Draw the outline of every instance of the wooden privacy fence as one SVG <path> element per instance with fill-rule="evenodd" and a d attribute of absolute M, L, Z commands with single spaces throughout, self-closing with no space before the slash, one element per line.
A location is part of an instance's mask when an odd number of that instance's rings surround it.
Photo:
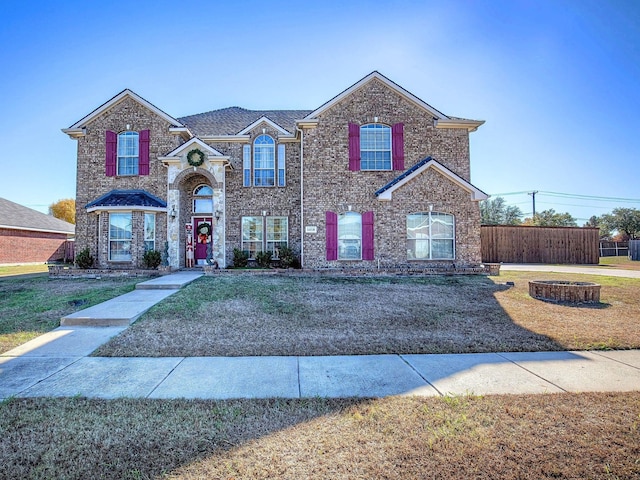
<path fill-rule="evenodd" d="M 481 230 L 482 261 L 488 263 L 534 263 L 557 264 L 599 264 L 599 228 L 513 226 L 495 225 L 482 225 Z"/>

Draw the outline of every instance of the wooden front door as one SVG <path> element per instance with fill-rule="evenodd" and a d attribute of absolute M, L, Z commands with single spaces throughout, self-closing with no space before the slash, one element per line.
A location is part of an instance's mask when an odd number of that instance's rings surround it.
<path fill-rule="evenodd" d="M 212 241 L 212 217 L 194 217 L 193 221 L 194 241 L 194 260 L 195 265 L 206 265 L 207 249 Z"/>

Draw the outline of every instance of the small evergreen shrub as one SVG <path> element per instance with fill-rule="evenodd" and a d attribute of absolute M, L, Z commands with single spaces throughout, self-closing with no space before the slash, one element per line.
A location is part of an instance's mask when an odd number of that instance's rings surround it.
<path fill-rule="evenodd" d="M 249 255 L 248 251 L 243 251 L 237 248 L 233 248 L 233 263 L 234 267 L 239 268 L 246 267 L 248 263 Z"/>
<path fill-rule="evenodd" d="M 279 256 L 280 266 L 283 268 L 300 268 L 300 263 L 298 258 L 290 247 L 286 246 L 279 247 Z"/>
<path fill-rule="evenodd" d="M 157 269 L 160 265 L 162 261 L 162 255 L 160 251 L 154 250 L 149 250 L 144 252 L 143 259 L 143 264 L 145 268 L 152 269 Z"/>
<path fill-rule="evenodd" d="M 88 246 L 82 250 L 76 255 L 75 262 L 78 268 L 83 269 L 88 269 L 92 267 L 94 262 L 94 258 L 90 253 Z"/>
<path fill-rule="evenodd" d="M 256 263 L 257 263 L 259 267 L 266 268 L 270 268 L 271 264 L 271 259 L 273 255 L 273 252 L 269 251 L 260 251 L 256 253 L 255 257 Z"/>

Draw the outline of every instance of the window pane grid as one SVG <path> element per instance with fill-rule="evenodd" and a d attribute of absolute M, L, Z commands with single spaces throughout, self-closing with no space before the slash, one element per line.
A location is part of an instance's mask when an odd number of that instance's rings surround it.
<path fill-rule="evenodd" d="M 254 175 L 254 186 L 275 186 L 275 142 L 269 135 L 261 135 L 254 141 L 254 155 L 253 159 Z"/>
<path fill-rule="evenodd" d="M 360 128 L 361 170 L 391 170 L 391 128 L 385 125 L 377 124 L 364 125 Z"/>
<path fill-rule="evenodd" d="M 137 132 L 123 132 L 118 135 L 117 151 L 118 155 L 117 161 L 118 175 L 138 175 L 138 169 L 139 136 Z"/>

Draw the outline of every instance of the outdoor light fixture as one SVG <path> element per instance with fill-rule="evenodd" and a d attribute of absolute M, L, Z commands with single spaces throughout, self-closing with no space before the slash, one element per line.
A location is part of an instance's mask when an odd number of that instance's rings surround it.
<path fill-rule="evenodd" d="M 223 213 L 218 210 L 216 210 L 214 214 L 214 215 L 216 219 L 216 221 L 219 221 L 221 217 L 222 214 Z"/>
<path fill-rule="evenodd" d="M 170 216 L 173 220 L 174 219 L 176 218 L 177 214 L 175 207 L 176 206 L 172 206 L 170 214 Z"/>

